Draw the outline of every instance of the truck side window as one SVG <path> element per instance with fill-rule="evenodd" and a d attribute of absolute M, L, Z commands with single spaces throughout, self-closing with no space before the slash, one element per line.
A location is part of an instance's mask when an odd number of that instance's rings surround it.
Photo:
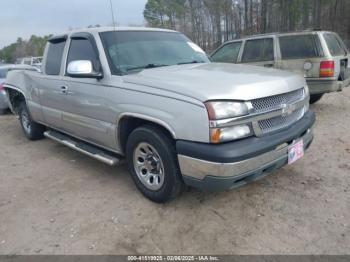
<path fill-rule="evenodd" d="M 234 42 L 225 45 L 222 47 L 216 52 L 214 54 L 211 58 L 212 62 L 216 62 L 233 63 L 237 63 L 237 61 L 242 42 Z"/>
<path fill-rule="evenodd" d="M 82 38 L 78 38 L 76 39 L 72 39 L 71 42 L 68 54 L 67 63 L 67 67 L 70 62 L 78 60 L 88 60 L 92 62 L 93 67 L 95 71 L 99 71 L 99 61 L 98 56 L 90 40 L 88 39 Z"/>
<path fill-rule="evenodd" d="M 47 58 L 45 66 L 45 71 L 47 75 L 59 75 L 61 66 L 63 53 L 66 41 L 64 40 L 65 41 L 56 42 L 52 43 L 51 41 L 49 44 Z"/>
<path fill-rule="evenodd" d="M 247 41 L 245 45 L 244 51 L 242 59 L 242 62 L 253 62 L 266 61 L 270 61 L 274 60 L 274 56 L 273 39 L 271 38 L 265 38 L 267 39 L 247 40 Z"/>

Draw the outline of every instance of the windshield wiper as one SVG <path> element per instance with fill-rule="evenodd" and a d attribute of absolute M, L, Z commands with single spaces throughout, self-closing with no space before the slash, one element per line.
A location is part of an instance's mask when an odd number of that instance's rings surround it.
<path fill-rule="evenodd" d="M 170 66 L 166 64 L 156 64 L 152 63 L 150 64 L 149 64 L 141 66 L 129 67 L 131 68 L 125 69 L 128 71 L 137 70 L 141 69 L 139 70 L 148 69 L 161 67 Z"/>
<path fill-rule="evenodd" d="M 194 61 L 182 62 L 178 63 L 177 65 L 194 64 L 199 63 L 205 63 L 202 61 L 192 60 Z"/>

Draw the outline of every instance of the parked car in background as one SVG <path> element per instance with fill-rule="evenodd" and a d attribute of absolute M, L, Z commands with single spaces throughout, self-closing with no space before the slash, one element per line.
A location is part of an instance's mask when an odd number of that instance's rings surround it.
<path fill-rule="evenodd" d="M 12 70 L 23 70 L 38 71 L 38 69 L 34 67 L 26 65 L 21 65 L 7 64 L 5 65 L 0 65 L 0 114 L 4 114 L 9 107 L 7 96 L 4 87 L 4 83 L 6 80 L 7 73 Z"/>
<path fill-rule="evenodd" d="M 41 56 L 39 57 L 28 57 L 18 58 L 16 62 L 16 64 L 22 64 L 22 65 L 24 64 L 33 66 L 39 68 L 37 69 L 41 69 L 42 61 L 43 58 Z"/>
<path fill-rule="evenodd" d="M 18 114 L 23 131 L 27 138 L 34 140 L 45 136 L 78 151 L 112 166 L 117 164 L 125 158 L 136 187 L 148 198 L 157 202 L 165 202 L 177 197 L 185 184 L 205 190 L 224 190 L 234 188 L 256 180 L 272 171 L 294 162 L 302 156 L 313 140 L 312 127 L 316 117 L 309 109 L 309 92 L 304 78 L 288 72 L 243 65 L 210 63 L 203 50 L 183 35 L 171 30 L 147 28 L 105 28 L 101 27 L 71 32 L 50 38 L 45 51 L 43 62 L 43 73 L 25 71 L 9 73 L 5 86 L 9 95 L 12 111 Z"/>
<path fill-rule="evenodd" d="M 228 42 L 221 46 L 210 55 L 213 62 L 239 63 L 245 63 L 267 67 L 272 67 L 297 73 L 305 77 L 311 94 L 310 102 L 314 103 L 321 99 L 324 94 L 329 92 L 340 91 L 350 84 L 350 57 L 347 48 L 339 36 L 335 32 L 321 31 L 302 31 L 304 32 L 284 33 L 276 33 L 253 36 Z"/>

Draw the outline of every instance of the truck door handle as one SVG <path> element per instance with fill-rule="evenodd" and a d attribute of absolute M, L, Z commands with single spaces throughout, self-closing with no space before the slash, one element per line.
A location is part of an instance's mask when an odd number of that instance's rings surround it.
<path fill-rule="evenodd" d="M 61 93 L 65 95 L 69 94 L 68 93 L 68 87 L 66 86 L 62 86 L 61 89 Z"/>

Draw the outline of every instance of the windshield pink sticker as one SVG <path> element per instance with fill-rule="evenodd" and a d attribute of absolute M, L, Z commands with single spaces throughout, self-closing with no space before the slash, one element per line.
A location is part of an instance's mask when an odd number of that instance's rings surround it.
<path fill-rule="evenodd" d="M 304 156 L 304 147 L 303 140 L 301 140 L 296 143 L 290 146 L 288 150 L 288 164 L 292 164 Z"/>

